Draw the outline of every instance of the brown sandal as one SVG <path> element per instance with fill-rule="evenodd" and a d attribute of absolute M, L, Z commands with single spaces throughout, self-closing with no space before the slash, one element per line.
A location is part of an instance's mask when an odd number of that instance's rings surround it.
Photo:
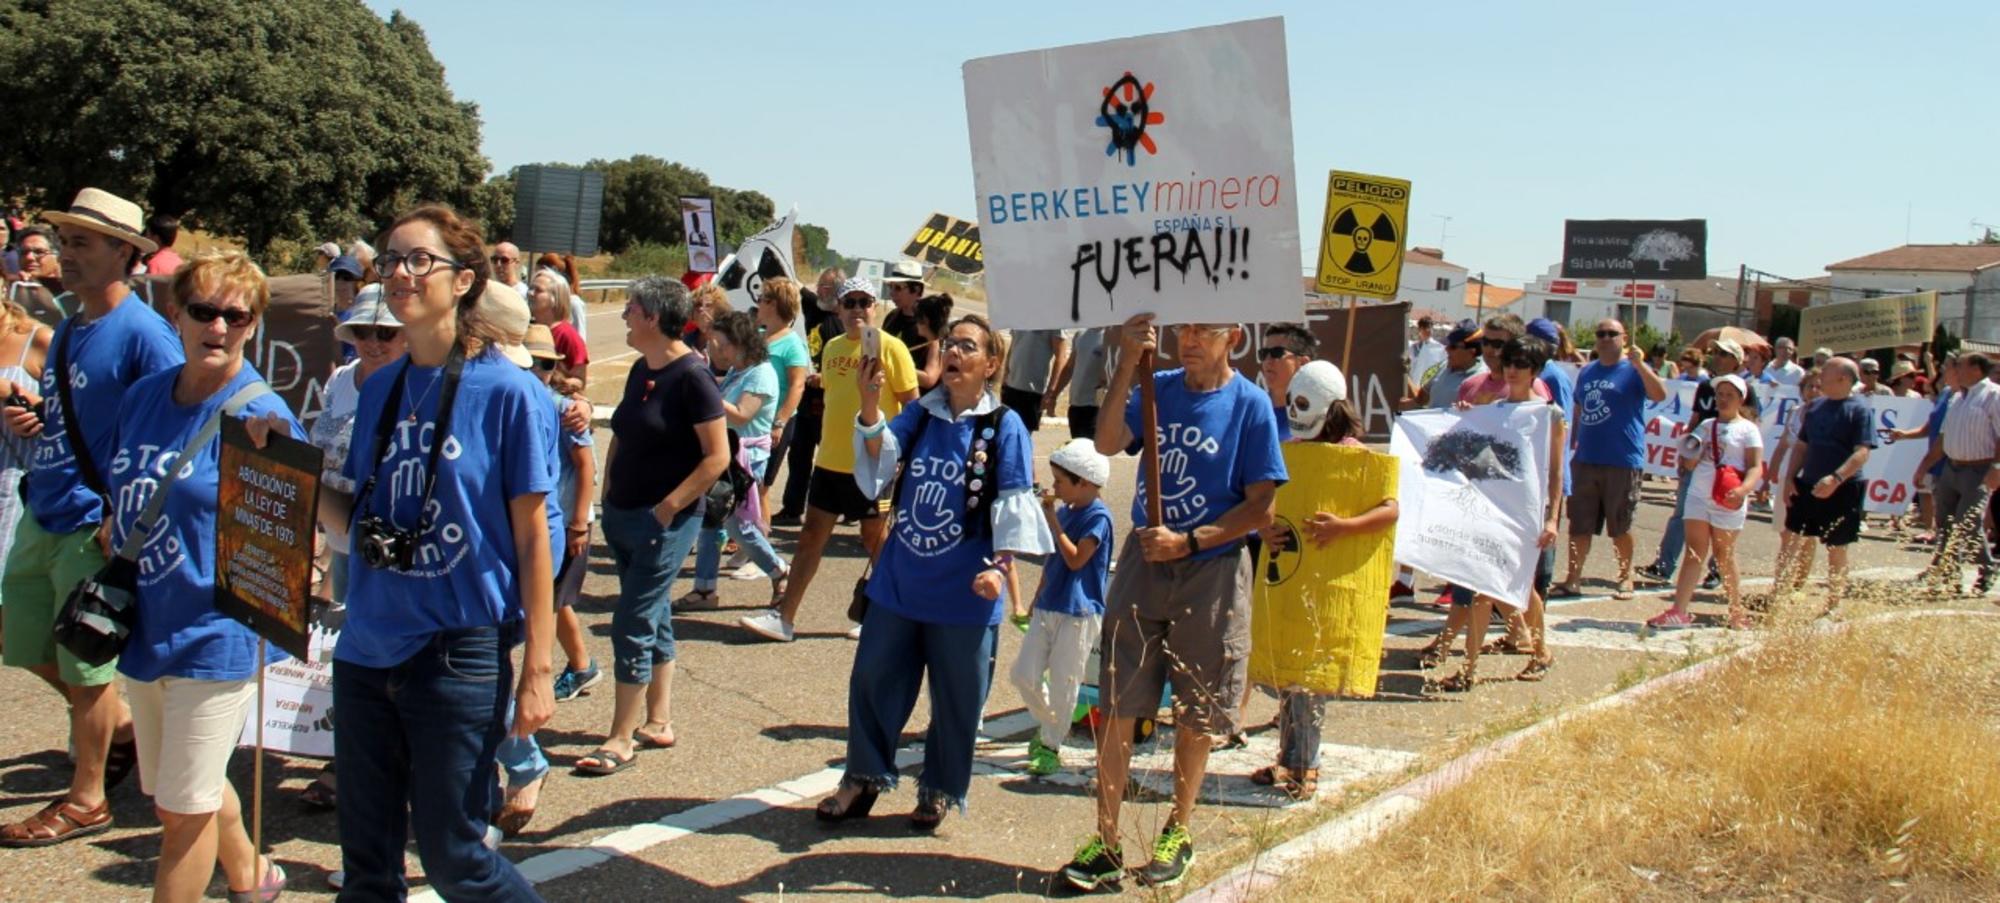
<path fill-rule="evenodd" d="M 1546 660 L 1534 659 L 1515 677 L 1516 681 L 1529 682 L 1539 682 L 1546 677 L 1553 663 L 1553 659 Z"/>
<path fill-rule="evenodd" d="M 1521 645 L 1511 637 L 1505 637 L 1485 644 L 1480 651 L 1482 655 L 1504 654 L 1509 655 L 1521 655 L 1530 654 L 1531 650 L 1527 647 Z"/>
<path fill-rule="evenodd" d="M 1427 670 L 1439 666 L 1451 655 L 1451 651 L 1440 642 L 1433 642 L 1419 650 L 1418 661 L 1420 668 Z"/>
<path fill-rule="evenodd" d="M 1305 801 L 1313 799 L 1317 792 L 1317 779 L 1320 769 L 1314 768 L 1305 771 L 1284 782 L 1281 786 L 1285 793 L 1295 801 Z"/>
<path fill-rule="evenodd" d="M 1260 768 L 1252 772 L 1249 777 L 1253 784 L 1261 786 L 1275 786 L 1281 783 L 1286 783 L 1292 781 L 1292 776 L 1288 769 L 1282 766 L 1274 764 Z"/>
<path fill-rule="evenodd" d="M 77 807 L 65 798 L 48 805 L 34 815 L 20 822 L 0 828 L 0 847 L 36 847 L 49 846 L 79 837 L 100 833 L 110 828 L 114 822 L 108 808 L 108 800 L 91 809 Z"/>
<path fill-rule="evenodd" d="M 1477 682 L 1476 676 L 1465 670 L 1461 670 L 1443 679 L 1436 684 L 1438 690 L 1448 693 L 1463 693 L 1471 691 Z"/>

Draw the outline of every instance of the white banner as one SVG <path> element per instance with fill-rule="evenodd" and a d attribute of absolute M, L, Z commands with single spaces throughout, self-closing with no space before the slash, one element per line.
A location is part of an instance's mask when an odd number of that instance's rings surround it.
<path fill-rule="evenodd" d="M 1928 438 L 1883 445 L 1879 430 L 1909 428 L 1926 422 L 1934 404 L 1931 400 L 1875 396 L 1862 398 L 1872 408 L 1878 443 L 1861 472 L 1867 483 L 1865 512 L 1874 515 L 1900 515 L 1907 511 L 1915 495 L 1914 471 L 1928 450 Z M 1667 400 L 1646 406 L 1646 475 L 1677 479 L 1680 438 L 1686 431 L 1695 382 L 1669 379 Z M 1774 487 L 1787 463 L 1776 458 L 1778 446 L 1800 411 L 1801 397 L 1798 387 L 1761 385 L 1756 388 L 1761 406 L 1760 429 L 1764 444 L 1763 459 Z"/>
<path fill-rule="evenodd" d="M 1546 405 L 1486 405 L 1464 411 L 1416 410 L 1397 417 L 1390 450 L 1401 460 L 1399 514 L 1396 539 L 1396 561 L 1491 597 L 1517 609 L 1525 607 L 1540 554 L 1535 542 L 1543 527 L 1548 483 L 1549 432 L 1554 411 Z"/>
<path fill-rule="evenodd" d="M 332 657 L 339 634 L 315 623 L 310 640 L 311 662 L 290 659 L 268 666 L 265 673 L 263 705 L 250 711 L 239 741 L 240 746 L 254 746 L 257 741 L 258 717 L 264 720 L 264 742 L 266 750 L 304 756 L 330 758 L 334 756 Z"/>
<path fill-rule="evenodd" d="M 994 325 L 1009 328 L 1061 328 L 1115 325 L 1142 311 L 1158 314 L 1162 322 L 1298 322 L 1302 316 L 1301 252 L 1283 19 L 1269 19 L 979 59 L 964 64 L 969 136 Z"/>

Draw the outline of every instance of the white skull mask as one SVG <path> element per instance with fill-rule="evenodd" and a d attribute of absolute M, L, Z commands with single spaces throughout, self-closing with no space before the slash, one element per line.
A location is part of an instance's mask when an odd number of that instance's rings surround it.
<path fill-rule="evenodd" d="M 1345 400 L 1347 393 L 1346 379 L 1338 367 L 1330 362 L 1317 360 L 1305 364 L 1293 377 L 1288 388 L 1287 418 L 1293 439 L 1308 440 L 1316 438 L 1323 428 L 1333 404 Z"/>

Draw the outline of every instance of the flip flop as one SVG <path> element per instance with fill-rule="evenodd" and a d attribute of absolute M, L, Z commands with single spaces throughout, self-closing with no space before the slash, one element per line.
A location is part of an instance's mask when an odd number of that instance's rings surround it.
<path fill-rule="evenodd" d="M 634 731 L 633 738 L 641 749 L 673 749 L 677 743 L 677 737 L 671 733 L 671 726 L 667 724 L 667 730 L 660 732 L 647 732 L 643 727 Z M 670 739 L 661 739 L 664 734 Z"/>
<path fill-rule="evenodd" d="M 521 834 L 536 812 L 536 806 L 521 806 L 511 799 L 502 808 L 495 820 L 495 825 L 501 829 L 504 838 L 514 838 Z M 534 782 L 538 790 L 546 786 L 547 775 L 545 774 Z M 539 802 L 539 794 L 537 794 L 537 805 Z"/>
<path fill-rule="evenodd" d="M 599 748 L 577 761 L 574 767 L 577 773 L 592 776 L 610 776 L 637 764 L 636 756 L 622 756 L 608 748 Z"/>

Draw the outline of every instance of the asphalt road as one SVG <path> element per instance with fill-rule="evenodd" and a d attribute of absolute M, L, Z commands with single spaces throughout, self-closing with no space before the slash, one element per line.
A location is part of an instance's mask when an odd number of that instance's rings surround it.
<path fill-rule="evenodd" d="M 1044 780 L 1021 773 L 1030 724 L 1005 677 L 1020 636 L 1003 627 L 999 665 L 968 815 L 953 814 L 934 837 L 912 833 L 903 815 L 915 800 L 910 786 L 884 798 L 872 820 L 833 831 L 816 824 L 809 809 L 836 783 L 844 753 L 846 687 L 853 646 L 844 636 L 846 596 L 864 561 L 851 528 L 839 533 L 802 613 L 799 640 L 786 646 L 759 641 L 733 626 L 736 618 L 766 604 L 769 587 L 763 580 L 724 580 L 722 609 L 677 617 L 681 657 L 674 690 L 676 749 L 641 753 L 638 767 L 606 779 L 575 776 L 570 766 L 598 743 L 610 720 L 610 682 L 560 709 L 540 737 L 555 767 L 526 835 L 503 847 L 551 900 L 1041 896 L 1049 875 L 1092 828 L 1089 737 L 1079 732 L 1065 751 L 1066 773 Z M 1611 565 L 1606 548 L 1590 564 L 1590 596 L 1551 609 L 1549 624 L 1557 661 L 1548 681 L 1513 683 L 1521 656 L 1492 656 L 1474 693 L 1441 697 L 1431 693 L 1414 656 L 1443 615 L 1424 602 L 1393 607 L 1379 694 L 1331 704 L 1320 803 L 1290 806 L 1247 782 L 1247 772 L 1272 760 L 1275 732 L 1254 732 L 1249 750 L 1217 754 L 1195 827 L 1201 858 L 1196 877 L 1219 874 L 1250 851 L 1334 810 L 1349 789 L 1368 787 L 1490 731 L 1603 695 L 1642 669 L 1664 670 L 1698 652 L 1743 640 L 1714 626 L 1722 606 L 1703 600 L 1695 608 L 1708 626 L 1647 637 L 1635 625 L 1664 604 L 1657 596 L 1609 601 Z M 113 794 L 115 830 L 50 850 L 0 850 L 0 897 L 12 900 L 125 900 L 147 895 L 158 850 L 157 822 L 134 780 Z M 60 793 L 67 782 L 63 706 L 45 686 L 18 670 L 0 674 L 0 819 L 19 820 Z M 269 754 L 263 803 L 266 843 L 293 877 L 287 899 L 330 899 L 324 880 L 339 860 L 334 816 L 306 809 L 296 797 L 319 763 Z M 581 607 L 593 653 L 608 667 L 615 583 L 600 536 Z M 1923 558 L 1887 537 L 1879 523 L 1855 551 L 1856 568 L 1879 580 L 1906 580 Z M 615 310 L 592 310 L 593 381 L 611 385 L 622 335 Z M 1157 796 L 1142 796 L 1125 814 L 1128 855 L 1139 857 L 1166 814 Z M 1742 552 L 1750 575 L 1765 574 L 1775 554 L 1775 532 L 1760 514 L 1743 535 Z M 1637 530 L 1640 550 L 1654 549 L 1672 497 L 1660 483 L 1649 488 Z M 1110 501 L 1123 530 L 1136 467 L 1130 458 L 1115 461 Z M 1141 758 L 1135 781 L 1163 791 L 1166 762 L 1156 746 Z M 231 766 L 235 785 L 249 796 L 252 754 L 241 750 Z M 1042 457 L 1069 437 L 1059 421 L 1036 437 Z M 926 720 L 922 703 L 906 735 L 913 765 Z M 1258 696 L 1249 723 L 1269 721 L 1275 704 Z M 789 556 L 795 533 L 780 529 L 777 547 Z M 409 873 L 420 883 L 422 867 L 412 848 Z"/>

